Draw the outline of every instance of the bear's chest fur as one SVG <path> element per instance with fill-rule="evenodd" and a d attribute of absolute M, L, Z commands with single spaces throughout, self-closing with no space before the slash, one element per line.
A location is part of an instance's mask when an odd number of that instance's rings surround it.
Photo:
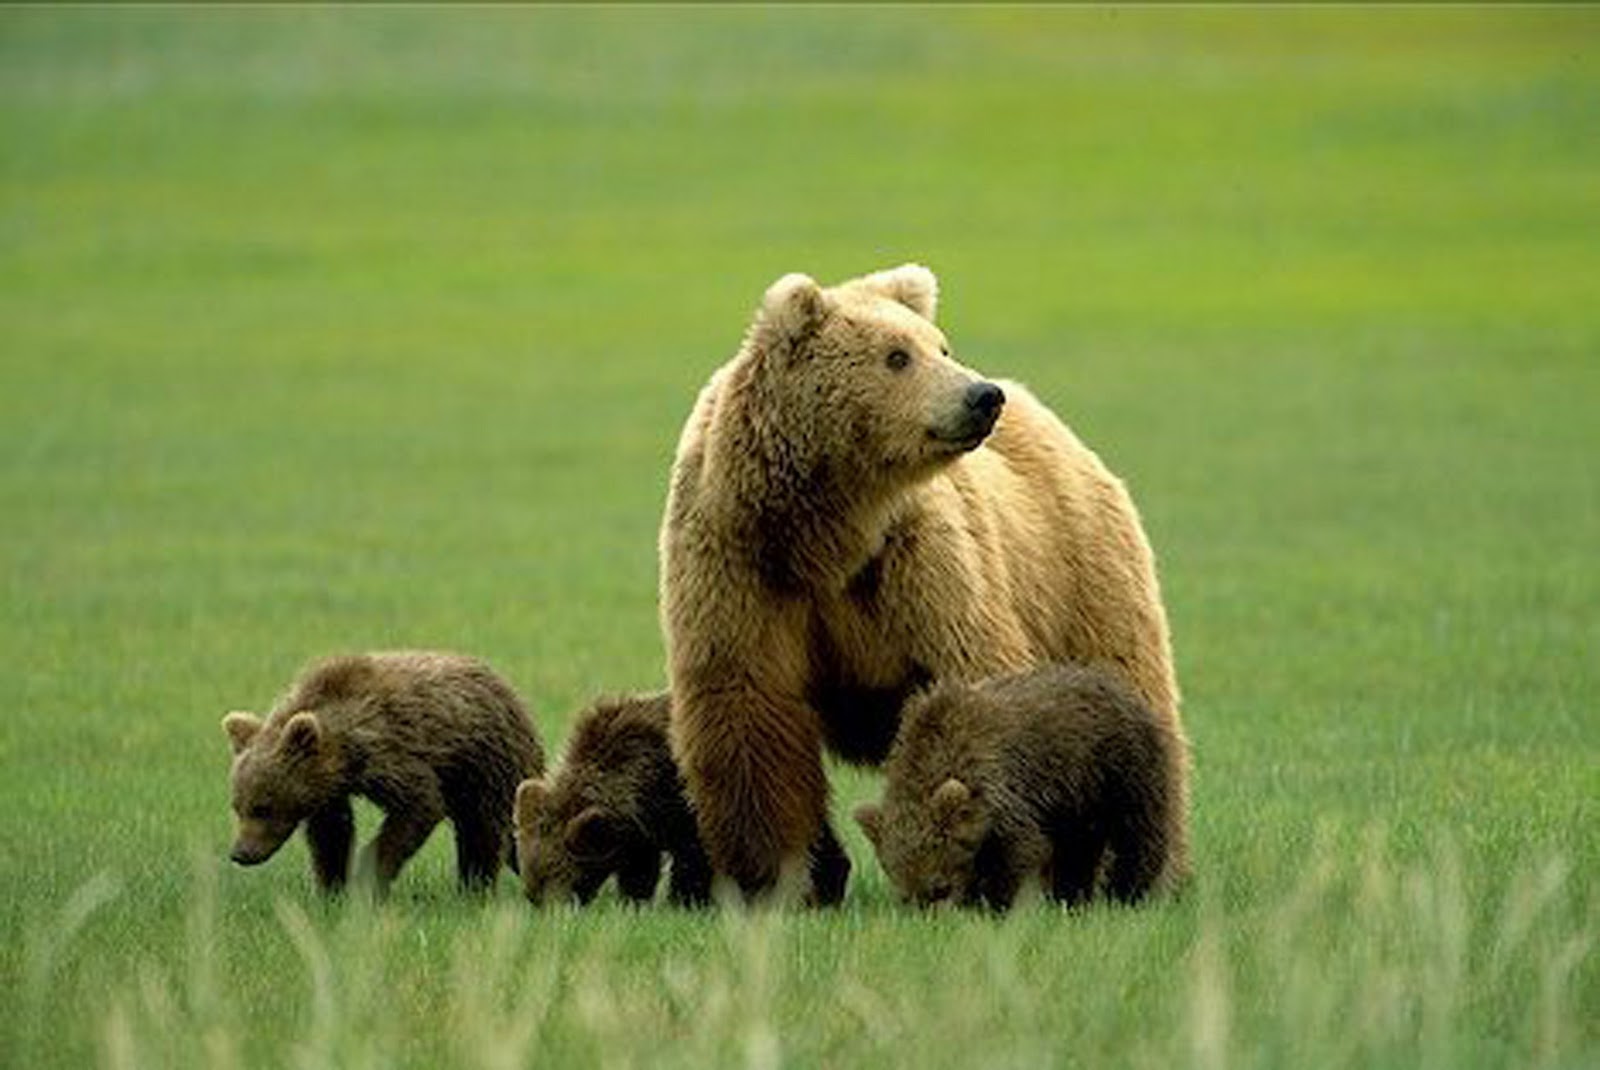
<path fill-rule="evenodd" d="M 909 637 L 901 634 L 884 593 L 885 578 L 894 573 L 896 548 L 892 544 L 866 562 L 841 590 L 823 591 L 813 594 L 810 626 L 812 659 L 808 700 L 819 713 L 829 749 L 846 762 L 877 765 L 886 756 L 899 725 L 900 708 L 912 693 L 932 681 L 933 672 L 916 660 Z"/>

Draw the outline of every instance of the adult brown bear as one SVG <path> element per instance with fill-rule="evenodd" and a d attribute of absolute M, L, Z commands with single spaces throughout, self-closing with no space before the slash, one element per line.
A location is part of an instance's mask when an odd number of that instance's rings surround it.
<path fill-rule="evenodd" d="M 673 741 L 713 867 L 749 893 L 764 891 L 801 863 L 822 826 L 829 794 L 821 760 L 824 746 L 848 761 L 879 764 L 893 741 L 901 702 L 917 687 L 937 679 L 971 680 L 1065 658 L 1117 668 L 1182 739 L 1168 630 L 1151 551 L 1130 496 L 1096 456 L 1023 386 L 986 381 L 952 359 L 946 337 L 934 323 L 938 283 L 925 267 L 907 265 L 825 288 L 803 275 L 785 275 L 769 289 L 738 352 L 703 389 L 678 444 L 661 534 L 661 607 L 671 689 Z"/>

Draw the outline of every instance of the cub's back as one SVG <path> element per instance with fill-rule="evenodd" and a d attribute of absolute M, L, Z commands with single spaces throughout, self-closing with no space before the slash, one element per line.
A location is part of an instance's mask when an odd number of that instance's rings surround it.
<path fill-rule="evenodd" d="M 1177 746 L 1165 721 L 1138 698 L 1120 676 L 1098 667 L 1077 663 L 1053 663 L 1038 668 L 996 676 L 974 684 L 942 683 L 910 701 L 900 734 L 891 753 L 889 774 L 922 783 L 965 769 L 1005 775 L 1005 765 L 1086 767 L 1096 765 L 1167 763 Z"/>
<path fill-rule="evenodd" d="M 483 660 L 465 655 L 426 651 L 392 651 L 334 656 L 315 663 L 302 674 L 279 705 L 282 710 L 316 709 L 333 730 L 385 722 L 408 729 L 428 726 L 467 733 L 489 726 L 529 725 L 527 713 L 517 694 Z"/>
<path fill-rule="evenodd" d="M 1105 668 L 1065 662 L 979 684 L 994 708 L 1005 712 L 1009 723 L 1007 763 L 1035 777 L 1068 781 L 1086 787 L 1091 784 L 1168 777 L 1176 767 L 1179 747 L 1166 721 L 1139 698 L 1120 676 Z"/>

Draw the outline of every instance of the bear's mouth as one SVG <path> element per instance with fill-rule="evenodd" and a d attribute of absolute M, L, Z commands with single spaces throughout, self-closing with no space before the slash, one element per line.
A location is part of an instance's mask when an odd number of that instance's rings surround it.
<path fill-rule="evenodd" d="M 230 859 L 237 864 L 245 867 L 258 865 L 266 861 L 273 852 L 263 850 L 258 847 L 247 845 L 235 845 L 230 852 Z"/>
<path fill-rule="evenodd" d="M 928 436 L 931 441 L 953 453 L 965 453 L 977 448 L 991 433 L 995 421 L 991 417 L 966 421 L 960 428 L 934 428 L 929 430 Z"/>
<path fill-rule="evenodd" d="M 993 401 L 989 393 L 982 397 L 983 404 L 966 403 L 955 412 L 947 415 L 943 421 L 929 428 L 928 434 L 930 439 L 954 453 L 962 453 L 972 451 L 987 438 L 997 424 L 1003 404 L 1003 394 L 1000 401 Z M 999 394 L 998 389 L 990 387 L 994 394 Z"/>

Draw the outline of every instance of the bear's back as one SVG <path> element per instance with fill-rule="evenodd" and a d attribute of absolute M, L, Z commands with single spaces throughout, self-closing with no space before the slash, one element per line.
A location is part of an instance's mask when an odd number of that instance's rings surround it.
<path fill-rule="evenodd" d="M 1074 792 L 1089 791 L 1108 779 L 1163 775 L 1178 747 L 1164 719 L 1142 702 L 1121 677 L 1102 667 L 1064 661 L 993 677 L 975 684 L 941 683 L 910 703 L 890 760 L 900 774 L 922 785 L 965 772 L 975 779 L 1055 785 Z"/>
<path fill-rule="evenodd" d="M 671 758 L 668 737 L 671 705 L 669 693 L 662 692 L 646 696 L 609 698 L 599 700 L 582 714 L 576 723 L 563 760 L 561 774 L 579 775 L 582 770 L 617 770 L 639 762 Z"/>
<path fill-rule="evenodd" d="M 469 656 L 429 651 L 393 651 L 334 656 L 315 663 L 303 672 L 276 709 L 284 714 L 303 709 L 316 711 L 330 733 L 359 735 L 378 744 L 391 739 L 413 749 L 435 753 L 507 746 L 542 766 L 542 752 L 521 699 L 485 662 Z"/>
<path fill-rule="evenodd" d="M 571 818 L 588 806 L 598 805 L 612 813 L 628 816 L 661 842 L 694 834 L 679 770 L 671 753 L 669 737 L 670 694 L 662 692 L 646 695 L 602 698 L 582 713 L 576 721 L 560 765 L 551 778 L 547 805 L 553 813 Z"/>

